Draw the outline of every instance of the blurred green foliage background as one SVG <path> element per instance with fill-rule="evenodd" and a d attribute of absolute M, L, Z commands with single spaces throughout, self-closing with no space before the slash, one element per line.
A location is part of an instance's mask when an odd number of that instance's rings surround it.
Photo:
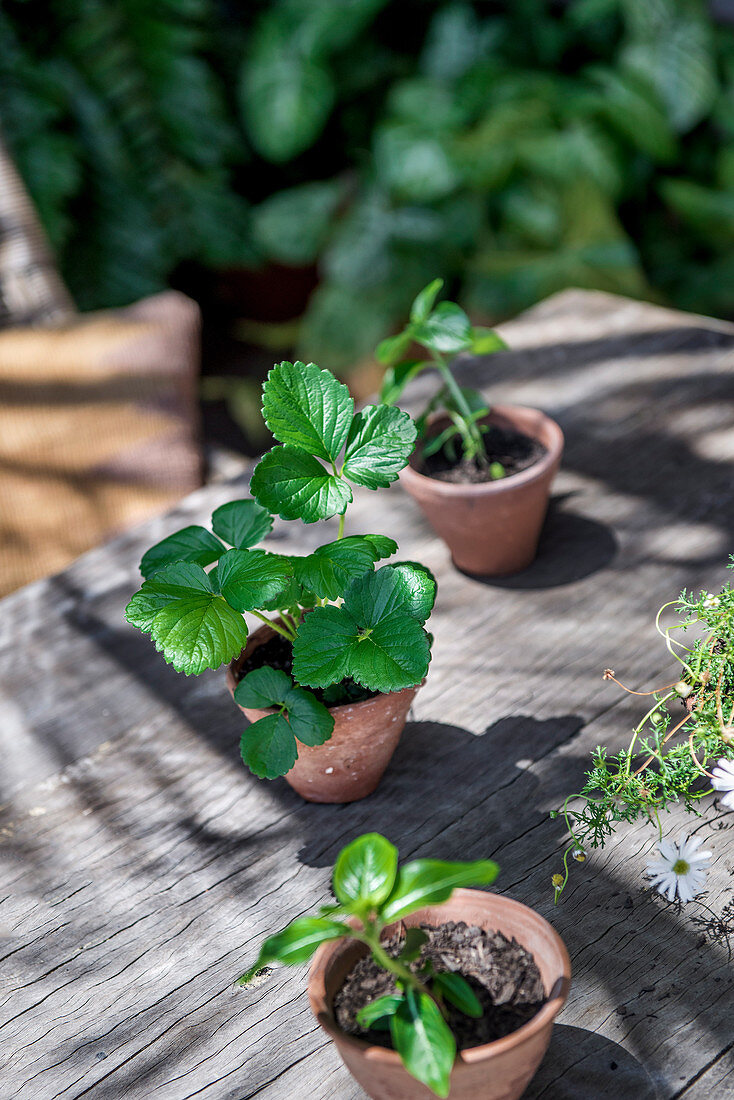
<path fill-rule="evenodd" d="M 434 0 L 273 0 L 240 4 L 209 0 L 6 0 L 0 12 L 0 116 L 2 129 L 59 256 L 63 272 L 81 308 L 119 305 L 166 286 L 183 263 L 216 270 L 317 264 L 319 279 L 298 329 L 299 354 L 338 370 L 368 352 L 402 316 L 416 291 L 437 274 L 475 317 L 494 322 L 567 285 L 599 288 L 724 316 L 734 315 L 734 31 L 713 23 L 703 0 L 514 0 L 510 2 Z"/>

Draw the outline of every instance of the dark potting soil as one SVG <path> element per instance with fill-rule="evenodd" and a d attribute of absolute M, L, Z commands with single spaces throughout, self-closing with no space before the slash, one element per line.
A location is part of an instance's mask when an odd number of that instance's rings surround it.
<path fill-rule="evenodd" d="M 538 462 L 547 452 L 547 448 L 540 442 L 518 431 L 492 426 L 484 438 L 489 463 L 499 462 L 504 468 L 507 476 L 521 472 Z M 419 472 L 438 480 L 461 484 L 481 483 L 493 480 L 487 469 L 478 465 L 475 460 L 462 459 L 457 462 L 444 448 L 435 454 L 423 459 Z"/>
<path fill-rule="evenodd" d="M 483 1008 L 483 1016 L 474 1020 L 448 1004 L 448 1023 L 456 1039 L 458 1049 L 480 1045 L 506 1036 L 530 1020 L 547 1000 L 539 970 L 532 955 L 514 940 L 509 940 L 500 932 L 486 931 L 462 922 L 448 922 L 435 928 L 421 924 L 429 938 L 422 948 L 420 958 L 410 966 L 415 972 L 429 959 L 436 972 L 451 971 L 460 973 L 473 989 Z M 334 1009 L 337 1022 L 344 1031 L 380 1046 L 392 1047 L 389 1030 L 364 1029 L 355 1021 L 358 1010 L 383 995 L 396 992 L 393 975 L 380 968 L 368 954 L 356 964 L 335 996 Z M 404 930 L 385 941 L 383 945 L 391 955 L 397 955 L 404 941 Z"/>
<path fill-rule="evenodd" d="M 257 647 L 251 655 L 240 667 L 237 677 L 239 681 L 251 671 L 267 666 L 277 670 L 281 670 L 291 676 L 293 659 L 291 642 L 276 633 L 272 638 Z M 378 693 L 364 688 L 348 677 L 338 684 L 322 689 L 309 689 L 319 700 L 329 707 L 358 702 L 374 697 Z"/>

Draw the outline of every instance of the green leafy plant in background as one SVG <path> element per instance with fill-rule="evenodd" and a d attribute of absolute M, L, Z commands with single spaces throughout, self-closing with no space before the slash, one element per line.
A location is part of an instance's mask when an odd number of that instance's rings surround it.
<path fill-rule="evenodd" d="M 381 342 L 376 351 L 376 358 L 387 367 L 380 395 L 384 404 L 391 405 L 398 401 L 408 383 L 426 368 L 433 367 L 437 370 L 443 383 L 416 422 L 422 440 L 421 453 L 424 458 L 443 449 L 457 462 L 455 443 L 459 438 L 464 459 L 488 470 L 493 479 L 505 477 L 505 471 L 502 464 L 488 460 L 484 439 L 489 427 L 481 422 L 490 411 L 479 391 L 459 386 L 453 376 L 448 357 L 467 350 L 477 354 L 486 354 L 507 348 L 504 341 L 491 329 L 473 327 L 467 315 L 455 302 L 443 301 L 436 305 L 436 300 L 444 281 L 436 278 L 418 294 L 411 307 L 409 322 L 402 332 Z M 425 438 L 429 415 L 436 411 L 445 413 L 450 421 L 449 426 L 432 438 Z M 428 353 L 428 358 L 403 358 L 416 344 Z"/>
<path fill-rule="evenodd" d="M 332 883 L 336 904 L 321 907 L 317 916 L 300 917 L 264 941 L 255 964 L 238 981 L 246 986 L 259 971 L 275 962 L 291 965 L 307 962 L 322 943 L 347 937 L 365 944 L 376 962 L 395 977 L 396 993 L 380 997 L 360 1010 L 357 1021 L 366 1029 L 373 1027 L 389 1028 L 392 1041 L 407 1071 L 440 1097 L 449 1096 L 450 1076 L 456 1053 L 456 1041 L 446 1021 L 446 1002 L 470 1016 L 481 1017 L 482 1007 L 468 982 L 458 973 L 436 971 L 430 964 L 419 963 L 420 951 L 428 936 L 418 928 L 409 928 L 399 955 L 390 955 L 380 943 L 385 926 L 401 920 L 417 910 L 448 901 L 456 887 L 490 886 L 499 871 L 494 861 L 456 862 L 420 859 L 398 866 L 398 850 L 385 837 L 373 832 L 359 837 L 341 850 L 334 867 Z"/>
<path fill-rule="evenodd" d="M 569 872 L 568 856 L 584 861 L 588 849 L 603 847 L 619 823 L 648 818 L 662 837 L 661 813 L 680 803 L 696 814 L 698 804 L 715 789 L 734 790 L 734 768 L 729 786 L 721 786 L 711 769 L 717 762 L 727 772 L 726 762 L 734 760 L 734 589 L 727 583 L 718 594 L 681 592 L 680 598 L 661 607 L 655 623 L 671 656 L 679 665 L 680 679 L 650 692 L 631 691 L 619 682 L 612 670 L 606 670 L 604 676 L 635 696 L 648 696 L 651 705 L 633 731 L 629 746 L 614 754 L 602 745 L 595 750 L 585 783 L 578 793 L 570 795 L 553 817 L 563 816 L 572 840 L 564 855 L 563 873 L 553 877 L 556 900 L 565 887 Z M 666 627 L 661 626 L 661 617 L 673 609 L 680 621 Z M 684 642 L 675 634 L 695 631 L 698 637 Z"/>
<path fill-rule="evenodd" d="M 344 535 L 346 511 L 356 484 L 373 490 L 391 484 L 406 463 L 415 443 L 416 429 L 407 413 L 385 406 L 368 406 L 356 413 L 347 387 L 314 364 L 282 362 L 271 371 L 263 388 L 263 415 L 278 444 L 261 459 L 251 478 L 252 499 L 236 500 L 217 508 L 210 529 L 191 524 L 148 549 L 140 564 L 145 581 L 127 605 L 126 620 L 150 636 L 166 661 L 185 674 L 197 674 L 238 657 L 249 637 L 244 612 L 267 623 L 293 647 L 293 677 L 267 666 L 247 673 L 236 686 L 235 700 L 243 706 L 275 711 L 250 725 L 241 738 L 241 754 L 248 767 L 259 777 L 272 778 L 286 773 L 297 760 L 297 744 L 318 745 L 330 738 L 335 723 L 326 706 L 349 700 L 344 680 L 368 692 L 390 692 L 420 683 L 429 668 L 431 640 L 424 627 L 435 601 L 436 583 L 431 573 L 420 564 L 405 561 L 375 569 L 375 562 L 392 556 L 399 548 L 392 539 L 382 534 Z M 337 537 L 306 555 L 283 555 L 255 547 L 273 529 L 273 515 L 310 524 L 339 516 Z M 323 702 L 310 689 L 319 689 Z"/>

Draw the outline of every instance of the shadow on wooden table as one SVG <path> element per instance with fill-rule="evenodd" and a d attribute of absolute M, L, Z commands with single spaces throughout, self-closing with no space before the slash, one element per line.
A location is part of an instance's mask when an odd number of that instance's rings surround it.
<path fill-rule="evenodd" d="M 652 1080 L 642 1064 L 620 1045 L 604 1037 L 582 1028 L 557 1023 L 554 1029 L 550 1047 L 536 1076 L 524 1095 L 523 1100 L 589 1100 L 599 1097 L 639 1100 L 656 1100 L 659 1094 Z"/>

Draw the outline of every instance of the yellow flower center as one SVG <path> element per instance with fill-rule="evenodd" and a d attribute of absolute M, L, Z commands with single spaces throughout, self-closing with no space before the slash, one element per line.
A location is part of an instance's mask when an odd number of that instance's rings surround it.
<path fill-rule="evenodd" d="M 674 864 L 672 870 L 678 876 L 682 876 L 688 874 L 690 870 L 690 866 L 689 863 L 682 859 L 678 859 Z"/>

